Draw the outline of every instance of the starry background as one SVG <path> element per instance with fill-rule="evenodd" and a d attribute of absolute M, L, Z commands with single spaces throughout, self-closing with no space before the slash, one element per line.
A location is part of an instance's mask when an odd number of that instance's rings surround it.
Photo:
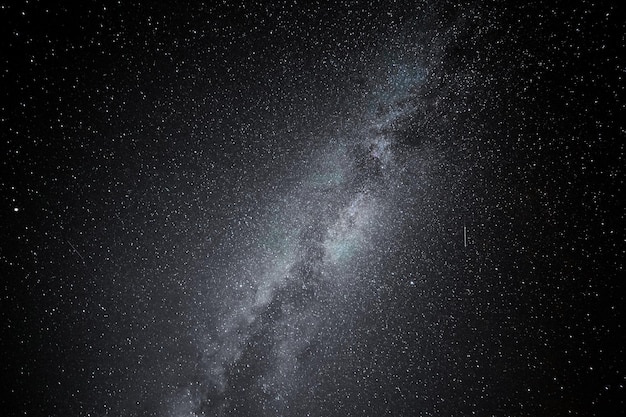
<path fill-rule="evenodd" d="M 385 2 L 282 2 L 202 5 L 198 2 L 89 2 L 52 4 L 24 1 L 0 3 L 2 50 L 0 122 L 3 142 L 1 247 L 2 409 L 5 415 L 56 416 L 414 416 L 483 415 L 504 416 L 617 415 L 624 407 L 624 194 L 624 14 L 610 2 Z"/>

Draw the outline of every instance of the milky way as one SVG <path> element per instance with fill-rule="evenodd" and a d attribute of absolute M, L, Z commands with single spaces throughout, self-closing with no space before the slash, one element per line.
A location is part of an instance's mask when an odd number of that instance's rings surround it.
<path fill-rule="evenodd" d="M 580 0 L 559 3 L 463 1 L 271 2 L 82 2 L 61 7 L 33 1 L 0 5 L 3 40 L 0 123 L 5 143 L 0 188 L 2 197 L 0 310 L 3 390 L 0 400 L 2 415 L 103 417 L 424 416 L 608 416 L 623 413 L 626 381 L 624 317 L 624 124 L 624 19 L 613 4 Z"/>
<path fill-rule="evenodd" d="M 320 138 L 315 148 L 288 170 L 296 174 L 287 186 L 273 193 L 270 204 L 262 210 L 258 236 L 254 237 L 253 253 L 231 255 L 246 258 L 241 262 L 220 272 L 229 278 L 226 294 L 228 301 L 209 299 L 202 302 L 220 305 L 216 318 L 202 310 L 196 313 L 199 320 L 207 320 L 205 331 L 198 335 L 197 343 L 202 352 L 199 382 L 192 388 L 185 388 L 181 400 L 174 400 L 168 413 L 178 416 L 207 412 L 223 415 L 230 411 L 232 395 L 245 395 L 258 401 L 251 410 L 257 415 L 275 415 L 288 413 L 292 401 L 304 392 L 315 396 L 316 377 L 315 371 L 320 359 L 337 348 L 333 342 L 341 332 L 349 331 L 350 309 L 355 303 L 368 306 L 368 292 L 384 283 L 382 267 L 394 241 L 402 229 L 406 200 L 420 198 L 420 181 L 428 180 L 423 156 L 417 151 L 411 152 L 394 137 L 393 127 L 415 111 L 411 100 L 423 81 L 422 73 L 404 65 L 393 65 L 389 67 L 387 79 L 368 95 L 370 101 L 355 129 L 347 129 L 327 138 Z"/>

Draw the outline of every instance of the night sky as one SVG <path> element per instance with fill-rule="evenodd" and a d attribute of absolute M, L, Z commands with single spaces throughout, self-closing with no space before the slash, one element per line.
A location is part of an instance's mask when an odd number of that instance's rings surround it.
<path fill-rule="evenodd" d="M 1 415 L 152 417 L 234 416 L 618 416 L 626 409 L 624 227 L 626 15 L 611 2 L 486 2 L 480 1 L 258 2 L 118 1 L 118 2 L 0 1 L 0 122 L 3 146 L 1 176 Z"/>

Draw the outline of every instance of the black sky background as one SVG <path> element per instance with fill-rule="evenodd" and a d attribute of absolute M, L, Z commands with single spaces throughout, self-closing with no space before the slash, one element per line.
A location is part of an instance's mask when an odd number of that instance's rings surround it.
<path fill-rule="evenodd" d="M 2 3 L 1 131 L 3 136 L 2 186 L 2 408 L 10 415 L 153 415 L 175 386 L 185 384 L 195 371 L 188 308 L 199 295 L 195 277 L 216 280 L 210 271 L 227 265 L 232 251 L 245 251 L 246 239 L 256 231 L 243 220 L 257 216 L 267 199 L 266 190 L 289 176 L 293 165 L 322 137 L 354 123 L 372 77 L 404 45 L 420 45 L 433 69 L 420 92 L 419 112 L 398 131 L 404 146 L 427 149 L 445 161 L 425 188 L 430 200 L 414 207 L 440 221 L 398 240 L 387 261 L 387 284 L 376 289 L 376 301 L 356 313 L 342 359 L 321 375 L 364 373 L 359 387 L 342 380 L 326 384 L 327 399 L 319 404 L 303 395 L 298 409 L 330 415 L 351 389 L 371 400 L 367 415 L 617 415 L 624 407 L 624 195 L 624 14 L 610 2 L 501 3 L 463 2 L 276 3 L 215 6 L 186 2 L 65 3 L 61 6 L 32 1 Z M 358 415 L 363 399 L 342 405 L 345 415 Z M 419 284 L 408 290 L 398 276 L 414 276 Z M 462 225 L 469 229 L 470 246 L 463 248 Z M 406 391 L 422 393 L 419 398 L 405 396 Z"/>

